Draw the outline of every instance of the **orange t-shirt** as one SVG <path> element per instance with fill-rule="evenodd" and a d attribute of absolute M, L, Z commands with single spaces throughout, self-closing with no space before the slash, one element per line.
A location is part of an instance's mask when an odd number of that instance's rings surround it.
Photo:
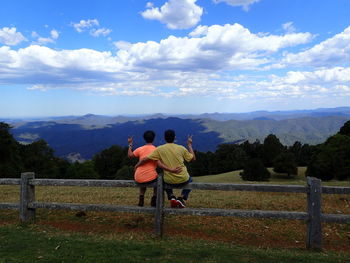
<path fill-rule="evenodd" d="M 134 177 L 135 181 L 139 183 L 143 183 L 151 181 L 157 178 L 158 175 L 156 171 L 157 163 L 156 161 L 149 161 L 144 164 L 138 167 L 135 172 Z M 146 157 L 153 152 L 156 148 L 154 145 L 147 144 L 143 146 L 138 148 L 133 152 L 134 156 L 140 158 L 138 159 L 142 159 Z"/>

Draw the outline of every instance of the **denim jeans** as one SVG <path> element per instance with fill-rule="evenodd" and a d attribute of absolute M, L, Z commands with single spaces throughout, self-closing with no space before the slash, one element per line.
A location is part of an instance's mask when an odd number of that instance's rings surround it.
<path fill-rule="evenodd" d="M 175 184 L 165 184 L 165 189 L 164 189 L 167 194 L 168 200 L 171 200 L 171 198 L 173 195 L 173 189 L 167 189 L 166 186 L 167 185 L 174 187 L 180 187 L 192 182 L 192 177 L 190 176 L 188 181 L 184 182 L 185 183 Z M 191 192 L 192 189 L 182 189 L 182 190 L 181 194 L 184 200 L 187 200 L 190 192 Z"/>

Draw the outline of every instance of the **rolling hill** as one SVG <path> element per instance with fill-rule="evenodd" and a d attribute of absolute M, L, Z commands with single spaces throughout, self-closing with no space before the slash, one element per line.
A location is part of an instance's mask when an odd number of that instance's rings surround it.
<path fill-rule="evenodd" d="M 143 144 L 142 135 L 144 131 L 150 129 L 155 131 L 157 135 L 155 142 L 156 146 L 164 143 L 163 134 L 166 129 L 174 129 L 177 133 L 177 142 L 184 145 L 188 134 L 194 134 L 194 149 L 201 151 L 214 151 L 220 143 L 235 143 L 247 140 L 252 141 L 258 140 L 263 141 L 268 134 L 275 134 L 283 144 L 290 145 L 297 141 L 310 144 L 316 144 L 324 142 L 330 136 L 337 132 L 344 123 L 350 119 L 350 115 L 343 114 L 332 116 L 289 118 L 281 120 L 264 119 L 261 115 L 259 119 L 219 121 L 209 118 L 188 119 L 158 115 L 146 118 L 136 117 L 139 119 L 130 121 L 124 118 L 122 122 L 108 123 L 105 116 L 91 115 L 92 114 L 79 117 L 62 118 L 48 121 L 23 121 L 12 124 L 14 127 L 11 131 L 17 140 L 24 143 L 28 143 L 41 138 L 47 141 L 50 146 L 54 149 L 57 156 L 65 157 L 72 153 L 78 153 L 85 159 L 89 159 L 95 154 L 113 145 L 127 146 L 127 135 L 133 135 L 135 139 L 135 147 Z"/>

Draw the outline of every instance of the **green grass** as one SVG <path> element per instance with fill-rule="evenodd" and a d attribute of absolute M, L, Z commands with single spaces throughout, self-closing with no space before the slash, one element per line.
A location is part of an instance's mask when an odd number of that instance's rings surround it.
<path fill-rule="evenodd" d="M 88 212 L 85 217 L 75 217 L 76 211 L 66 211 L 37 209 L 36 225 L 26 226 L 18 225 L 18 211 L 0 210 L 0 262 L 151 262 L 349 262 L 350 252 L 350 224 L 323 224 L 323 241 L 325 253 L 312 253 L 305 250 L 306 226 L 303 221 L 242 218 L 185 216 L 166 215 L 164 225 L 164 236 L 162 240 L 152 238 L 154 219 L 153 215 L 100 212 Z M 237 191 L 215 191 L 193 190 L 187 204 L 192 208 L 209 208 L 261 210 L 306 211 L 306 195 L 290 193 L 264 193 Z M 138 188 L 61 187 L 37 186 L 36 191 L 36 200 L 40 202 L 48 202 L 93 203 L 123 205 L 137 205 Z M 324 194 L 322 202 L 323 213 L 350 214 L 349 195 L 328 195 Z M 228 173 L 194 178 L 194 181 L 210 182 L 248 183 L 240 179 L 239 170 Z M 298 184 L 305 185 L 305 168 L 299 168 L 298 177 L 289 180 L 283 175 L 273 173 L 270 184 Z M 0 186 L 0 202 L 19 202 L 19 186 Z M 343 182 L 331 182 L 326 184 L 350 186 L 349 181 Z M 146 196 L 146 205 L 148 207 L 152 191 L 148 188 Z M 170 206 L 166 201 L 165 206 Z"/>
<path fill-rule="evenodd" d="M 188 239 L 180 239 L 169 238 L 161 240 L 150 238 L 146 240 L 136 240 L 131 237 L 121 240 L 113 240 L 91 235 L 66 234 L 62 235 L 44 233 L 30 226 L 24 226 L 15 225 L 0 227 L 0 262 L 72 262 L 164 262 L 168 263 L 177 262 L 253 262 L 269 263 L 272 262 L 306 262 L 310 263 L 315 262 L 319 263 L 328 262 L 349 262 L 349 253 L 336 253 L 332 252 L 322 253 L 309 252 L 297 249 L 289 250 L 246 248 L 218 242 L 211 242 L 195 241 Z"/>

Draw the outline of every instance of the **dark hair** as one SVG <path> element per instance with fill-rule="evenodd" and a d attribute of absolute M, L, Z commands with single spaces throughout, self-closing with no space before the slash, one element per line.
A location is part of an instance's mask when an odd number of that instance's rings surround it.
<path fill-rule="evenodd" d="M 153 142 L 155 137 L 155 133 L 151 130 L 147 130 L 149 131 L 144 132 L 143 137 L 146 142 L 147 143 L 151 143 Z"/>
<path fill-rule="evenodd" d="M 169 143 L 173 143 L 175 139 L 175 132 L 176 131 L 172 130 L 168 129 L 170 130 L 165 131 L 164 136 L 166 142 Z"/>

